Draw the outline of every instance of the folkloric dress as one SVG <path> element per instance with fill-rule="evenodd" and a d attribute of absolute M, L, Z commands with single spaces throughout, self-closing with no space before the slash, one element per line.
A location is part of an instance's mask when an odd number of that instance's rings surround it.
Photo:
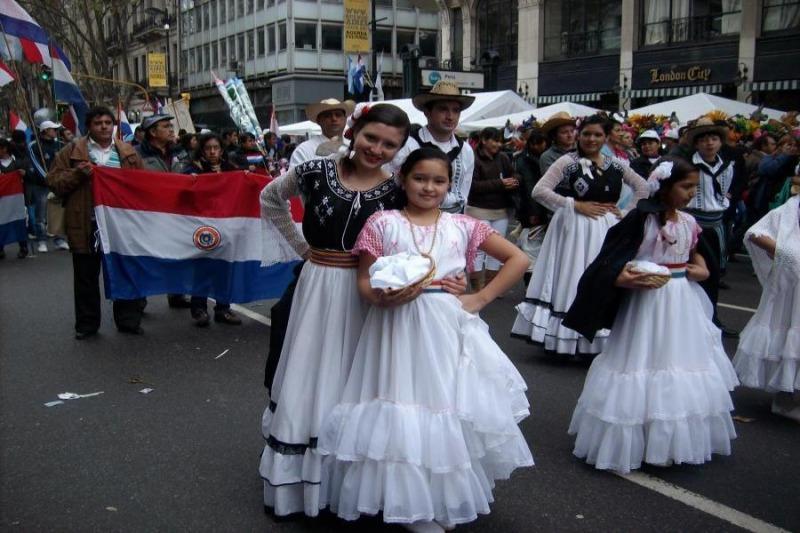
<path fill-rule="evenodd" d="M 357 258 L 348 253 L 368 217 L 379 210 L 397 208 L 399 190 L 393 176 L 368 191 L 352 191 L 342 185 L 334 159 L 315 159 L 299 165 L 267 186 L 262 193 L 262 218 L 274 225 L 265 224 L 265 238 L 272 237 L 273 248 L 281 243 L 276 228 L 298 255 L 303 255 L 311 246 L 311 258 L 303 267 L 294 296 L 285 339 L 271 391 L 270 402 L 263 415 L 262 430 L 266 443 L 260 465 L 260 473 L 264 481 L 264 502 L 279 516 L 301 511 L 314 517 L 324 505 L 320 503 L 321 457 L 314 453 L 322 420 L 338 402 L 349 372 L 355 348 L 368 307 L 359 296 L 356 285 Z M 303 198 L 305 209 L 301 235 L 291 219 L 285 201 L 299 193 Z"/>
<path fill-rule="evenodd" d="M 533 190 L 533 198 L 555 213 L 550 223 L 523 302 L 517 306 L 517 315 L 511 334 L 544 346 L 546 351 L 569 356 L 582 355 L 595 355 L 602 350 L 609 331 L 599 331 L 593 343 L 562 324 L 562 320 L 574 299 L 580 277 L 599 252 L 608 229 L 619 220 L 613 212 L 594 219 L 577 213 L 574 208 L 575 201 L 589 201 L 615 204 L 619 199 L 623 182 L 628 184 L 634 191 L 633 205 L 650 194 L 646 182 L 628 167 L 605 155 L 599 168 L 575 153 L 570 153 L 561 157 L 551 166 Z"/>
<path fill-rule="evenodd" d="M 344 519 L 354 520 L 362 513 L 373 515 L 381 511 L 385 522 L 409 523 L 434 519 L 445 524 L 465 523 L 488 511 L 495 479 L 506 479 L 516 467 L 534 465 L 531 454 L 517 423 L 529 414 L 523 378 L 491 337 L 486 322 L 464 310 L 457 297 L 444 291 L 434 283 L 412 302 L 393 308 L 371 308 L 366 318 L 347 383 L 339 403 L 326 420 L 319 438 L 318 453 L 327 454 L 324 464 L 323 492 L 334 512 Z M 432 248 L 437 280 L 471 269 L 478 247 L 494 231 L 486 224 L 469 217 L 442 212 L 438 226 L 413 226 L 398 210 L 375 214 L 365 226 L 354 249 L 377 258 L 402 252 L 418 253 Z"/>

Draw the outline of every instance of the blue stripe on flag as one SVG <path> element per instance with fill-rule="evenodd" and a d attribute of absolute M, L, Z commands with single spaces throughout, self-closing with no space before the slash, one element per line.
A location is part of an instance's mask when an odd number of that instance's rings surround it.
<path fill-rule="evenodd" d="M 7 244 L 15 243 L 27 240 L 27 236 L 25 220 L 24 218 L 22 219 L 14 220 L 4 224 L 0 224 L 0 247 L 4 246 Z"/>
<path fill-rule="evenodd" d="M 154 258 L 147 256 L 129 256 L 116 253 L 104 253 L 103 258 L 106 297 L 110 299 L 134 299 L 157 294 L 186 294 L 209 297 L 228 303 L 240 303 L 280 297 L 293 278 L 293 269 L 297 262 L 281 263 L 262 268 L 260 261 L 248 261 L 232 262 L 210 258 L 178 260 Z"/>
<path fill-rule="evenodd" d="M 28 39 L 37 42 L 41 44 L 48 45 L 49 41 L 49 37 L 43 28 L 36 24 L 9 16 L 4 14 L 0 14 L 0 21 L 6 34 L 21 38 Z"/>

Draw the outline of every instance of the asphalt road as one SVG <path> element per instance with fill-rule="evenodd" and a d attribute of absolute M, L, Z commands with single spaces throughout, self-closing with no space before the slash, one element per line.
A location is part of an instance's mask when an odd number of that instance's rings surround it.
<path fill-rule="evenodd" d="M 276 521 L 263 511 L 258 463 L 262 445 L 259 420 L 267 398 L 261 382 L 270 328 L 247 317 L 239 328 L 215 324 L 204 331 L 191 326 L 188 310 L 168 310 L 165 297 L 151 297 L 144 321 L 145 336 L 133 337 L 115 332 L 107 302 L 100 336 L 84 342 L 73 340 L 71 260 L 68 253 L 52 252 L 24 260 L 15 260 L 16 246 L 8 246 L 9 257 L 0 262 L 0 530 L 5 531 L 402 531 L 371 518 L 348 524 L 331 516 Z M 521 284 L 512 294 L 492 304 L 483 314 L 496 338 L 528 382 L 532 415 L 521 425 L 535 456 L 536 467 L 517 471 L 510 481 L 498 483 L 492 513 L 456 530 L 508 532 L 565 531 L 736 531 L 733 524 L 615 475 L 595 470 L 571 456 L 573 441 L 566 433 L 571 413 L 582 386 L 587 365 L 556 361 L 532 346 L 508 337 L 516 303 L 523 295 Z M 798 484 L 800 477 L 800 425 L 770 414 L 770 395 L 740 387 L 733 395 L 738 415 L 749 421 L 737 421 L 733 453 L 702 466 L 646 467 L 641 470 L 647 480 L 663 480 L 717 503 L 783 529 L 800 532 Z M 722 293 L 723 303 L 756 308 L 760 290 L 747 261 L 731 265 L 728 280 L 733 289 Z M 727 324 L 742 329 L 751 313 L 722 307 L 721 314 Z M 86 394 L 103 393 L 47 407 L 62 392 Z M 247 306 L 258 314 L 269 315 L 269 301 Z M 732 356 L 736 342 L 725 341 Z"/>

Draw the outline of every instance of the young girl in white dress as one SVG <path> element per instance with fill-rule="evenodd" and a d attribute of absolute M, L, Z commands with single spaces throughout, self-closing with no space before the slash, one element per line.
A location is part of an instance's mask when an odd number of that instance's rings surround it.
<path fill-rule="evenodd" d="M 527 256 L 484 223 L 467 216 L 443 212 L 438 208 L 449 187 L 451 166 L 446 155 L 436 148 L 423 148 L 411 153 L 401 169 L 402 183 L 409 201 L 406 209 L 378 212 L 367 221 L 352 251 L 359 254 L 358 291 L 372 306 L 367 315 L 341 401 L 324 421 L 316 452 L 326 456 L 321 490 L 333 511 L 346 520 L 383 512 L 383 521 L 401 523 L 413 531 L 432 531 L 475 520 L 478 514 L 488 513 L 495 479 L 506 479 L 516 467 L 533 465 L 532 455 L 517 424 L 529 414 L 525 382 L 507 357 L 491 338 L 487 324 L 474 314 L 521 279 L 529 263 Z M 413 300 L 400 306 L 386 301 L 387 292 L 371 288 L 369 268 L 379 258 L 405 252 L 430 255 L 435 263 L 434 282 L 426 288 L 411 288 Z M 505 263 L 495 278 L 480 292 L 457 297 L 440 290 L 439 280 L 470 268 L 479 249 Z"/>
<path fill-rule="evenodd" d="M 738 384 L 733 368 L 723 348 L 719 329 L 713 325 L 711 303 L 697 282 L 709 276 L 702 257 L 695 251 L 700 228 L 691 215 L 680 211 L 696 193 L 699 176 L 695 168 L 680 159 L 661 159 L 648 181 L 656 196 L 641 202 L 617 225 L 609 231 L 601 251 L 579 283 L 577 296 L 563 323 L 591 339 L 597 330 L 613 325 L 605 350 L 591 364 L 568 431 L 576 436 L 574 454 L 598 468 L 625 473 L 640 467 L 642 462 L 665 466 L 675 463 L 699 464 L 711 459 L 712 453 L 728 455 L 735 433 L 730 413 L 733 408 L 729 392 Z M 659 272 L 660 280 L 652 275 Z"/>
<path fill-rule="evenodd" d="M 792 197 L 782 206 L 771 211 L 746 232 L 745 242 L 763 290 L 758 309 L 743 331 L 734 361 L 734 365 L 743 385 L 776 393 L 772 408 L 773 413 L 800 421 L 800 195 L 800 175 L 792 177 Z M 800 174 L 800 166 L 795 173 Z"/>

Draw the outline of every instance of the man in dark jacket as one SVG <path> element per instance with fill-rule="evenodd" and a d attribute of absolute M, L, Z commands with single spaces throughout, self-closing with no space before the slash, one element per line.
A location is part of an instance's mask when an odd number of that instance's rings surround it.
<path fill-rule="evenodd" d="M 144 137 L 139 145 L 134 147 L 141 158 L 145 169 L 161 172 L 172 172 L 177 173 L 182 172 L 183 164 L 176 155 L 175 149 L 175 138 L 174 127 L 171 121 L 174 117 L 164 114 L 146 117 L 139 126 L 144 132 Z"/>
<path fill-rule="evenodd" d="M 646 130 L 639 135 L 636 140 L 637 145 L 641 154 L 640 156 L 630 161 L 631 168 L 644 179 L 648 178 L 652 165 L 657 161 L 660 156 L 661 140 L 658 134 L 655 130 Z"/>
<path fill-rule="evenodd" d="M 108 108 L 96 107 L 89 110 L 86 115 L 87 136 L 79 138 L 59 152 L 47 177 L 48 186 L 58 195 L 64 199 L 67 233 L 73 261 L 76 339 L 83 340 L 97 333 L 101 320 L 101 299 L 99 281 L 101 262 L 101 252 L 95 239 L 97 225 L 94 219 L 92 184 L 93 167 L 98 166 L 142 169 L 142 160 L 133 147 L 113 138 L 114 116 Z M 115 300 L 113 304 L 114 320 L 120 332 L 138 334 L 144 333 L 140 325 L 142 311 L 140 300 Z"/>
<path fill-rule="evenodd" d="M 63 143 L 59 140 L 58 131 L 62 125 L 46 119 L 38 125 L 39 133 L 37 140 L 29 145 L 29 155 L 30 167 L 26 173 L 25 180 L 34 214 L 34 233 L 38 252 L 43 253 L 48 251 L 47 244 L 47 229 L 46 231 L 48 190 L 46 177 L 59 150 L 63 149 Z M 63 238 L 57 237 L 54 242 L 58 249 L 69 249 Z"/>

